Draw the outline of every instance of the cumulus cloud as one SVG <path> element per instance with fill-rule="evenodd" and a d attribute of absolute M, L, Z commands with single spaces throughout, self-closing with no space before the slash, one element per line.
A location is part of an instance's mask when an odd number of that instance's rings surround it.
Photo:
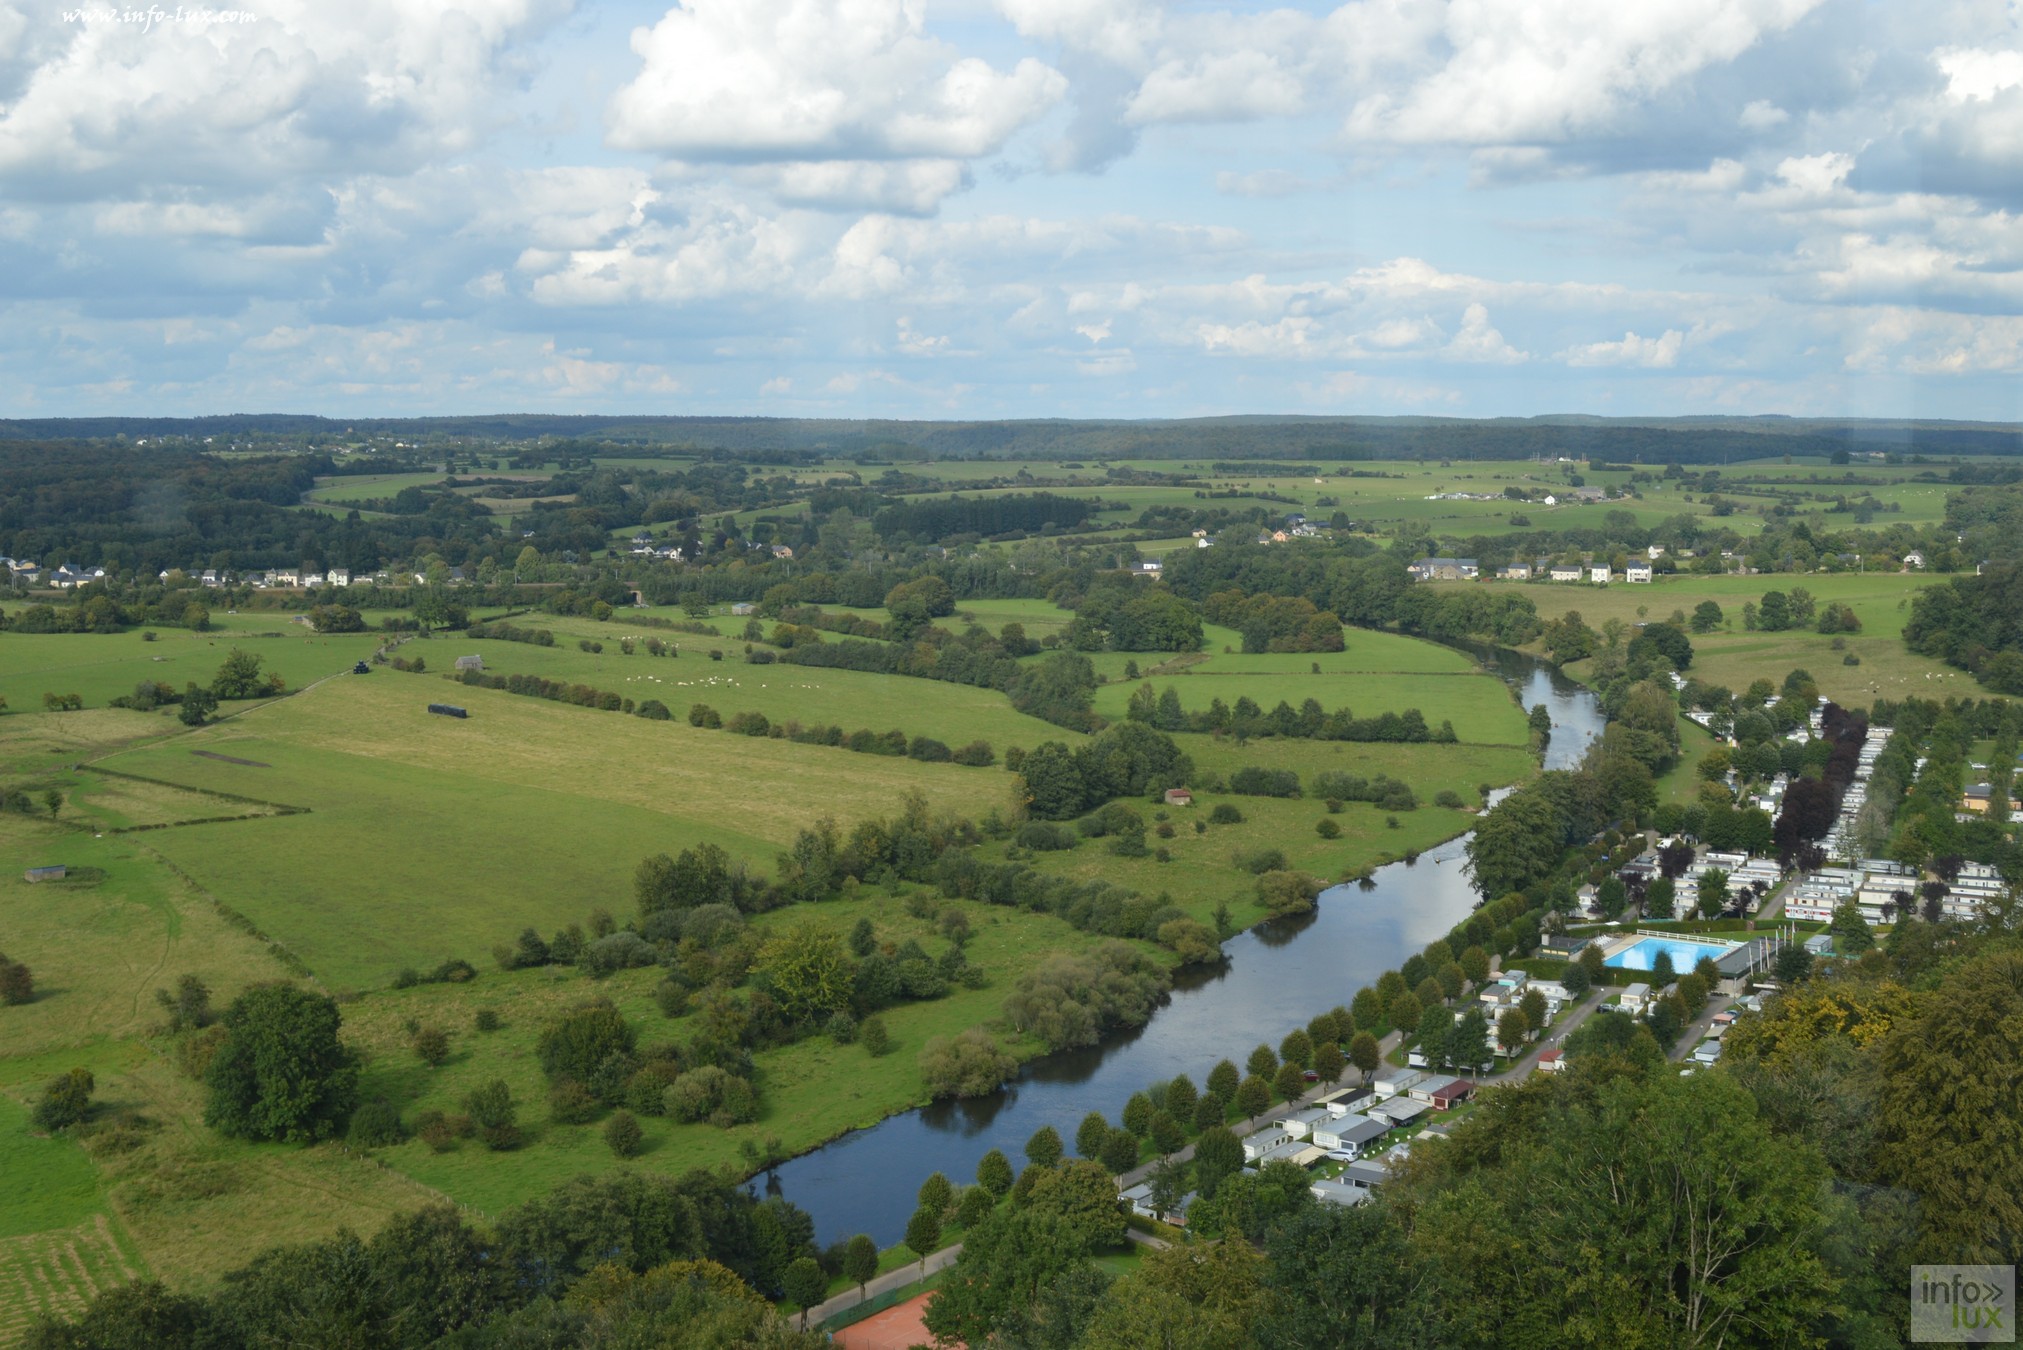
<path fill-rule="evenodd" d="M 690 161 L 971 158 L 996 152 L 1012 134 L 1059 102 L 1067 84 L 1060 72 L 1029 56 L 1005 72 L 925 34 L 922 8 L 915 0 L 684 0 L 651 28 L 634 31 L 631 46 L 643 63 L 639 73 L 609 102 L 610 138 L 615 145 Z"/>
<path fill-rule="evenodd" d="M 1625 108 L 1662 93 L 1712 65 L 1734 59 L 1765 35 L 1788 28 L 1824 0 L 1691 0 L 1659 5 L 1624 5 L 1611 0 L 1576 0 L 1548 7 L 1515 0 L 1463 0 L 1445 8 L 1437 67 L 1401 88 L 1377 90 L 1361 98 L 1350 111 L 1345 127 L 1350 138 L 1383 142 L 1498 145 L 1549 142 L 1605 131 Z"/>
<path fill-rule="evenodd" d="M 1572 348 L 1560 354 L 1568 365 L 1575 367 L 1618 366 L 1652 369 L 1662 369 L 1675 367 L 1685 336 L 1680 330 L 1671 329 L 1653 339 L 1628 331 L 1620 341 L 1594 343 Z"/>
<path fill-rule="evenodd" d="M 1528 359 L 1527 354 L 1512 347 L 1490 323 L 1486 306 L 1473 302 L 1464 312 L 1462 326 L 1445 350 L 1447 355 L 1460 361 L 1500 364 L 1518 364 Z"/>
<path fill-rule="evenodd" d="M 365 0 L 338 8 L 299 0 L 262 4 L 253 23 L 172 23 L 149 28 L 127 23 L 44 21 L 26 30 L 17 61 L 13 93 L 0 104 L 0 174 L 16 197 L 26 193 L 59 199 L 115 190 L 130 195 L 160 185 L 195 186 L 213 194 L 271 190 L 276 179 L 317 172 L 396 172 L 469 147 L 495 125 L 494 95 L 513 75 L 512 46 L 543 29 L 566 8 L 562 0 L 463 0 L 454 7 L 416 7 L 393 0 Z"/>

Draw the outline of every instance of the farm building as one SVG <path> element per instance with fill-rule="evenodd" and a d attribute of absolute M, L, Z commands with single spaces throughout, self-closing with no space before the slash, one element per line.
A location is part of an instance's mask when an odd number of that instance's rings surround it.
<path fill-rule="evenodd" d="M 429 713 L 462 719 L 468 716 L 467 710 L 459 706 L 436 703 L 428 704 Z"/>
<path fill-rule="evenodd" d="M 64 879 L 68 873 L 65 865 L 52 865 L 27 869 L 24 874 L 24 879 L 32 883 Z"/>
<path fill-rule="evenodd" d="M 1165 805 L 1172 806 L 1191 807 L 1193 803 L 1193 795 L 1190 790 L 1184 787 L 1168 788 L 1164 794 Z"/>
<path fill-rule="evenodd" d="M 482 656 L 478 655 L 457 656 L 454 663 L 456 671 L 475 671 L 482 672 L 485 668 Z"/>

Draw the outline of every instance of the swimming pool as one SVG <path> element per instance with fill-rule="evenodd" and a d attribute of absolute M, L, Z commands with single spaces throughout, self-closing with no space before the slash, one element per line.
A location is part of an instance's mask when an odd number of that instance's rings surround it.
<path fill-rule="evenodd" d="M 1693 969 L 1702 956 L 1717 960 L 1742 944 L 1727 942 L 1706 942 L 1672 938 L 1644 937 L 1628 948 L 1605 959 L 1605 966 L 1642 971 L 1651 971 L 1660 952 L 1669 953 L 1674 973 L 1683 974 Z"/>

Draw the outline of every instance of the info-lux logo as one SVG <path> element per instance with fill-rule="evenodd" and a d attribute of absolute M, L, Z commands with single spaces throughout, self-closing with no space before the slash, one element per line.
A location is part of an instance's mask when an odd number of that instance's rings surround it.
<path fill-rule="evenodd" d="M 2015 1342 L 2015 1272 L 2013 1266 L 1982 1265 L 1913 1265 L 1910 1328 L 1912 1342 L 1931 1343 L 2006 1344 Z"/>

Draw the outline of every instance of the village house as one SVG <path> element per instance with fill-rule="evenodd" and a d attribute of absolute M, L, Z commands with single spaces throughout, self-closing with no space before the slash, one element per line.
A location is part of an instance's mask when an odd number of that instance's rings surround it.
<path fill-rule="evenodd" d="M 1611 580 L 1611 569 L 1607 564 L 1592 565 L 1588 571 L 1588 580 L 1594 584 L 1607 585 Z"/>
<path fill-rule="evenodd" d="M 1499 578 L 1503 580 L 1518 581 L 1527 581 L 1531 579 L 1532 573 L 1531 565 L 1524 563 L 1514 563 L 1499 569 Z"/>
<path fill-rule="evenodd" d="M 1314 1144 L 1325 1149 L 1357 1155 L 1385 1137 L 1393 1126 L 1387 1121 L 1377 1120 L 1358 1113 L 1350 1114 L 1315 1126 L 1311 1136 Z"/>
<path fill-rule="evenodd" d="M 1549 568 L 1548 575 L 1550 581 L 1557 582 L 1578 582 L 1581 577 L 1581 568 L 1575 564 L 1554 564 Z"/>
<path fill-rule="evenodd" d="M 1649 563 L 1632 561 L 1625 566 L 1625 581 L 1629 583 L 1647 584 L 1653 581 L 1653 569 Z"/>
<path fill-rule="evenodd" d="M 1420 559 L 1409 566 L 1408 571 L 1415 581 L 1442 580 L 1475 580 L 1479 575 L 1478 560 L 1471 558 L 1447 558 L 1430 557 Z"/>

